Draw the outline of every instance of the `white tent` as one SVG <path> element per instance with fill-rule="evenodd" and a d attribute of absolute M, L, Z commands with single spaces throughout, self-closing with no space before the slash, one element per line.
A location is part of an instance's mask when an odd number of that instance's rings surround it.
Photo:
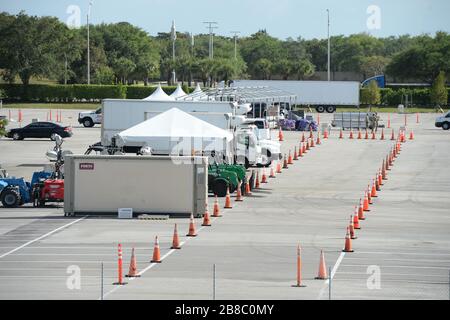
<path fill-rule="evenodd" d="M 192 150 L 207 152 L 213 150 L 228 155 L 233 138 L 233 134 L 228 131 L 221 129 L 195 117 L 176 108 L 171 109 L 116 135 L 116 142 L 118 146 L 137 147 L 147 146 L 151 148 L 154 154 L 170 155 L 175 154 L 190 155 Z"/>
<path fill-rule="evenodd" d="M 169 96 L 175 99 L 179 98 L 180 97 L 186 96 L 187 94 L 182 90 L 184 89 L 182 89 L 180 84 L 178 84 L 177 89 Z"/>
<path fill-rule="evenodd" d="M 201 88 L 199 83 L 197 83 L 195 90 L 194 89 L 193 93 L 202 93 L 203 92 Z"/>
<path fill-rule="evenodd" d="M 161 85 L 159 84 L 156 90 L 148 97 L 142 100 L 149 101 L 173 101 L 176 100 L 172 97 L 166 94 L 161 87 Z"/>

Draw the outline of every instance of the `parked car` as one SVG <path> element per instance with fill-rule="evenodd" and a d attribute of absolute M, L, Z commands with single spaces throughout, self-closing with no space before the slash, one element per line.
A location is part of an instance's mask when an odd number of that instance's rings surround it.
<path fill-rule="evenodd" d="M 49 138 L 54 141 L 57 134 L 63 138 L 67 138 L 73 136 L 72 128 L 69 126 L 62 126 L 58 124 L 50 122 L 34 122 L 22 128 L 11 129 L 7 132 L 6 137 L 11 138 L 15 140 L 22 140 L 26 138 Z"/>
<path fill-rule="evenodd" d="M 449 130 L 450 128 L 450 110 L 448 113 L 443 116 L 437 118 L 435 122 L 435 126 L 439 128 L 441 128 L 445 130 Z"/>
<path fill-rule="evenodd" d="M 85 127 L 92 127 L 96 124 L 101 124 L 102 122 L 102 108 L 98 108 L 97 110 L 84 112 L 79 113 L 78 118 L 78 122 L 84 126 Z"/>

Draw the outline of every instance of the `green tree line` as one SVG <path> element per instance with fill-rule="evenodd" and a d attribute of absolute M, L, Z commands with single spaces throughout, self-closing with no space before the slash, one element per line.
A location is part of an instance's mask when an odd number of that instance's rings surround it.
<path fill-rule="evenodd" d="M 281 40 L 271 36 L 263 29 L 250 36 L 238 39 L 237 57 L 234 56 L 234 38 L 219 35 L 214 37 L 214 58 L 210 60 L 208 50 L 209 34 L 194 35 L 194 41 L 189 33 L 178 32 L 175 46 L 176 58 L 172 57 L 172 34 L 162 32 L 153 37 L 143 30 L 126 22 L 119 23 L 90 25 L 90 38 L 91 84 L 124 84 L 131 85 L 136 83 L 162 80 L 171 83 L 172 71 L 176 71 L 177 79 L 190 85 L 194 82 L 203 82 L 205 86 L 210 82 L 226 81 L 236 78 L 263 79 L 308 79 L 317 71 L 327 71 L 327 39 L 306 40 L 301 38 Z M 82 84 L 87 82 L 87 27 L 71 29 L 54 17 L 29 16 L 23 12 L 13 15 L 3 12 L 0 17 L 0 72 L 5 81 L 12 83 L 18 80 L 27 85 L 32 78 L 52 79 L 62 84 Z M 404 36 L 378 38 L 365 34 L 331 37 L 331 71 L 336 72 L 343 71 L 356 72 L 368 77 L 384 73 L 399 81 L 410 79 L 431 83 L 441 71 L 450 75 L 450 35 L 445 32 L 439 32 L 434 35 Z"/>

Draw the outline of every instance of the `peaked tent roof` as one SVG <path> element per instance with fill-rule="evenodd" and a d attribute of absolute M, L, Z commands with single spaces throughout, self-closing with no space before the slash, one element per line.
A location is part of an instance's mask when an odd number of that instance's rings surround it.
<path fill-rule="evenodd" d="M 199 93 L 203 92 L 201 88 L 199 83 L 197 83 L 195 90 L 194 89 L 193 93 Z"/>
<path fill-rule="evenodd" d="M 169 110 L 141 123 L 118 134 L 119 139 L 125 144 L 130 143 L 144 143 L 150 138 L 160 137 L 197 138 L 205 138 L 224 139 L 228 142 L 233 139 L 233 134 L 227 131 L 210 124 L 191 115 L 176 108 L 173 108 Z"/>
<path fill-rule="evenodd" d="M 149 101 L 174 101 L 175 99 L 166 94 L 161 87 L 161 86 L 159 83 L 158 86 L 156 90 L 148 97 L 142 100 Z"/>
<path fill-rule="evenodd" d="M 175 99 L 179 98 L 180 97 L 186 96 L 187 94 L 182 90 L 184 89 L 182 89 L 180 84 L 178 84 L 177 89 L 169 96 Z"/>

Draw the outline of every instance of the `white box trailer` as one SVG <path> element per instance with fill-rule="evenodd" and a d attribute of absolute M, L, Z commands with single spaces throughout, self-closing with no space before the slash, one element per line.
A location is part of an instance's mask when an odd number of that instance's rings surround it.
<path fill-rule="evenodd" d="M 134 126 L 146 120 L 146 112 L 164 112 L 174 108 L 180 109 L 185 112 L 211 112 L 236 115 L 246 114 L 250 110 L 248 106 L 230 102 L 202 101 L 149 101 L 141 100 L 105 99 L 102 103 L 102 110 L 103 116 L 101 132 L 101 139 L 102 145 L 106 146 L 111 145 L 111 139 L 116 134 Z"/>
<path fill-rule="evenodd" d="M 135 214 L 168 214 L 174 216 L 189 216 L 192 212 L 196 217 L 200 217 L 204 214 L 208 191 L 208 160 L 204 157 L 165 157 L 143 156 L 100 156 L 70 155 L 65 157 L 65 170 L 64 211 L 66 215 L 117 213 L 119 208 L 132 208 Z"/>
<path fill-rule="evenodd" d="M 235 87 L 271 87 L 288 92 L 297 96 L 295 104 L 314 107 L 318 112 L 322 112 L 326 111 L 332 113 L 336 110 L 336 106 L 360 106 L 360 83 L 353 81 L 295 81 L 273 80 L 234 80 L 232 85 Z"/>

